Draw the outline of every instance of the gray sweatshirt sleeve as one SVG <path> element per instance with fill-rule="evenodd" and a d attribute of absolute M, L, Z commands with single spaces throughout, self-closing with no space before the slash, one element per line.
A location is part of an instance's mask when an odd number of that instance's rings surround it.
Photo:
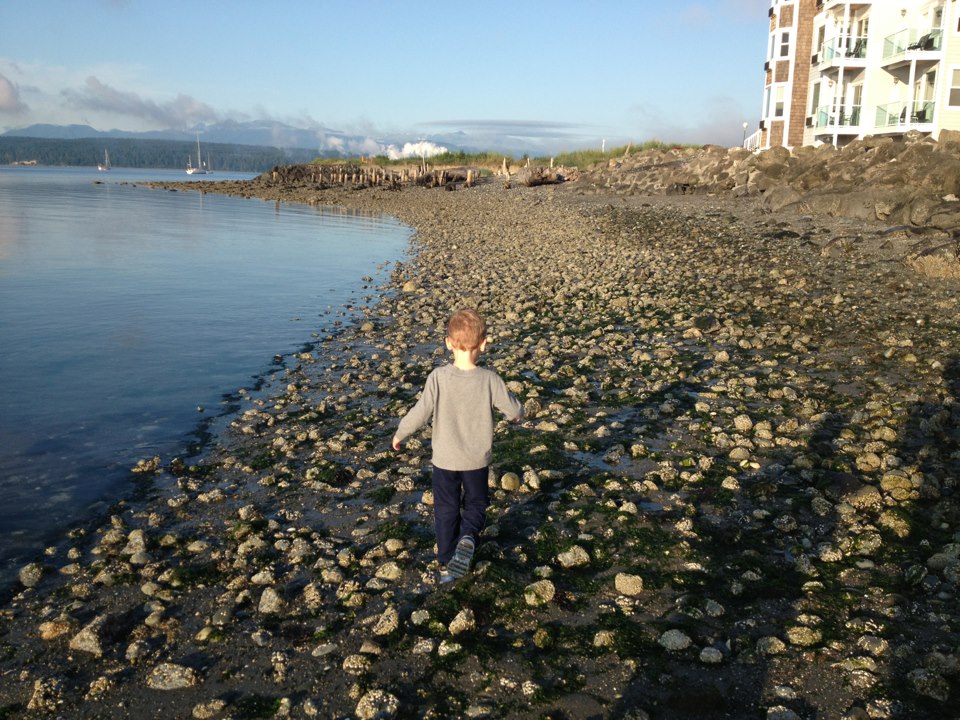
<path fill-rule="evenodd" d="M 492 404 L 498 409 L 510 420 L 515 420 L 522 419 L 525 414 L 524 406 L 519 401 L 508 389 L 498 374 L 492 388 Z"/>
<path fill-rule="evenodd" d="M 419 400 L 407 413 L 401 420 L 395 434 L 396 441 L 401 442 L 431 421 L 436 405 L 438 384 L 435 370 L 428 376 Z"/>

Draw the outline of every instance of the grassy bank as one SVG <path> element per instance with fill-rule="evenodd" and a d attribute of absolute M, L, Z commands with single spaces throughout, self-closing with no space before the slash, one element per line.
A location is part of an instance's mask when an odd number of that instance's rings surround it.
<path fill-rule="evenodd" d="M 632 153 L 681 147 L 699 147 L 679 145 L 652 140 L 639 144 L 631 144 L 604 150 L 581 150 L 561 153 L 551 156 L 538 156 L 530 158 L 526 155 L 518 157 L 512 155 L 493 152 L 446 152 L 426 157 L 421 160 L 414 158 L 391 159 L 383 155 L 376 156 L 332 159 L 328 158 L 316 159 L 312 163 L 323 165 L 340 165 L 344 164 L 365 165 L 374 165 L 378 167 L 403 168 L 423 162 L 434 168 L 472 166 L 495 172 L 500 170 L 505 161 L 510 168 L 521 167 L 528 162 L 548 166 L 552 163 L 560 166 L 586 168 L 592 165 L 628 156 Z"/>

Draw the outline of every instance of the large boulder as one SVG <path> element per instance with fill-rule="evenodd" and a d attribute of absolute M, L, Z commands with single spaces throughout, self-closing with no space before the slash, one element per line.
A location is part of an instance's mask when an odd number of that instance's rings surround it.
<path fill-rule="evenodd" d="M 518 185 L 529 187 L 551 184 L 556 184 L 564 182 L 565 176 L 562 168 L 548 168 L 541 166 L 532 166 L 522 168 L 510 178 L 511 183 Z"/>
<path fill-rule="evenodd" d="M 777 212 L 788 207 L 794 206 L 801 202 L 803 198 L 798 191 L 787 185 L 776 185 L 767 191 L 761 198 L 761 207 L 771 212 Z"/>

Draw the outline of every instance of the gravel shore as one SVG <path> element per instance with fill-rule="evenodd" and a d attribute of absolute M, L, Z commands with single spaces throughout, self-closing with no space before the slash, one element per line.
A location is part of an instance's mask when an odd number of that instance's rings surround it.
<path fill-rule="evenodd" d="M 941 718 L 953 715 L 960 688 L 960 519 L 955 492 L 960 472 L 960 340 L 956 282 L 925 278 L 878 251 L 890 229 L 841 219 L 763 214 L 754 203 L 706 197 L 618 197 L 569 185 L 506 189 L 498 179 L 467 189 L 337 189 L 273 184 L 266 180 L 181 185 L 272 201 L 338 205 L 396 216 L 416 229 L 408 258 L 310 349 L 284 359 L 259 393 L 241 393 L 241 408 L 199 458 L 149 458 L 137 469 L 151 489 L 22 570 L 17 591 L 0 609 L 0 719 L 42 716 L 80 718 L 777 718 Z M 493 503 L 473 574 L 438 589 L 433 553 L 428 434 L 394 454 L 389 439 L 431 368 L 446 361 L 442 327 L 451 310 L 476 306 L 492 326 L 484 363 L 498 371 L 528 409 L 526 424 L 499 424 L 494 446 Z"/>

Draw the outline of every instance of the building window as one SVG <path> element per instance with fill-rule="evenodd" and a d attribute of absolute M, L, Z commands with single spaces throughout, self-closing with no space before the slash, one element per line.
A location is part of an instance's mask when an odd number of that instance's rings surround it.
<path fill-rule="evenodd" d="M 790 51 L 790 31 L 783 31 L 780 36 L 779 53 L 779 57 L 783 58 L 785 57 L 789 57 Z"/>
<path fill-rule="evenodd" d="M 778 118 L 784 116 L 785 96 L 785 86 L 779 84 L 775 89 L 774 111 L 773 115 Z"/>
<path fill-rule="evenodd" d="M 956 108 L 960 108 L 960 68 L 954 68 L 951 72 L 951 81 L 949 95 L 948 106 Z"/>

